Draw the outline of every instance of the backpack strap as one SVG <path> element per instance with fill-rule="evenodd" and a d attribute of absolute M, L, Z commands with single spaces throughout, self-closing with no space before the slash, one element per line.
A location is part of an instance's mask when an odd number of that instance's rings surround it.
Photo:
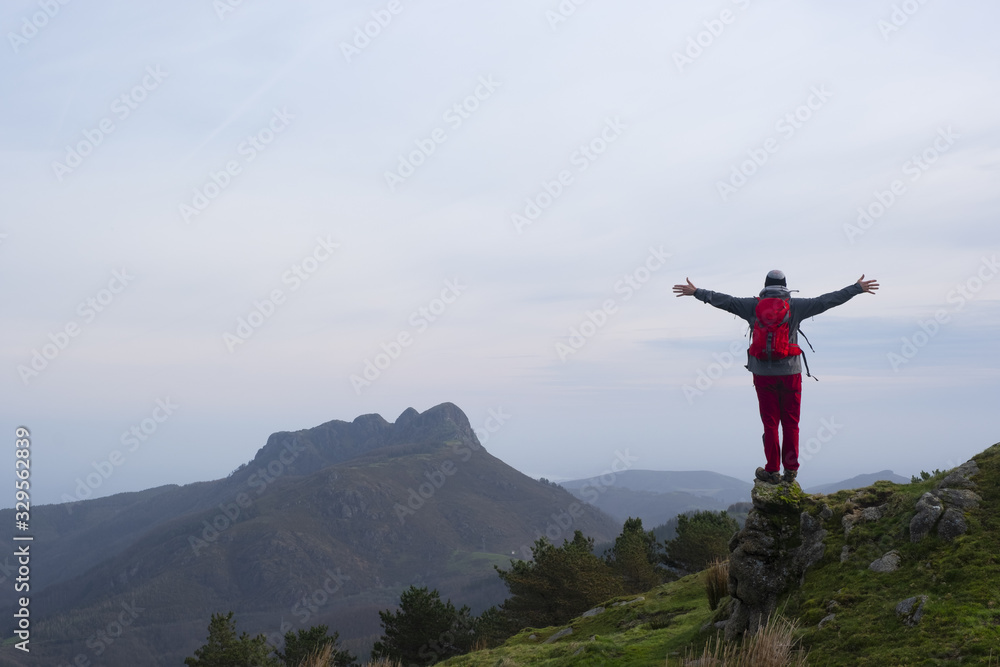
<path fill-rule="evenodd" d="M 803 337 L 806 341 L 812 351 L 815 352 L 815 350 L 811 344 L 811 343 L 802 331 L 800 327 L 799 329 L 797 329 L 798 333 L 803 336 Z"/>
<path fill-rule="evenodd" d="M 819 381 L 819 378 L 811 375 L 810 372 L 806 355 L 803 349 L 802 351 L 802 355 L 806 370 L 807 377 L 812 377 L 814 380 Z M 799 327 L 797 331 L 806 341 L 812 351 L 815 352 L 815 350 L 808 339 Z"/>

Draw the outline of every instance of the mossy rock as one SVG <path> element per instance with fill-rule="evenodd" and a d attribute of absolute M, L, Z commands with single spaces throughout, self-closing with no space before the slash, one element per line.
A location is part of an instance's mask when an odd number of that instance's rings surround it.
<path fill-rule="evenodd" d="M 773 484 L 757 481 L 751 493 L 752 502 L 756 509 L 769 514 L 779 514 L 796 515 L 802 512 L 809 498 L 802 490 L 797 482 Z"/>

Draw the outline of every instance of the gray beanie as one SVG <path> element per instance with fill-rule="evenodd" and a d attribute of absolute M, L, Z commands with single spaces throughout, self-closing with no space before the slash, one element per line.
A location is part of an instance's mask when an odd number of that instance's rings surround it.
<path fill-rule="evenodd" d="M 764 286 L 766 287 L 774 285 L 787 286 L 785 274 L 780 270 L 775 269 L 768 272 L 767 277 L 766 275 Z"/>

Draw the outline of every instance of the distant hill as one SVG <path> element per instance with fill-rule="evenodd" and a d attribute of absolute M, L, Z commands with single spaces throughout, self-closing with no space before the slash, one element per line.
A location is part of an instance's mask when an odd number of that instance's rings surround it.
<path fill-rule="evenodd" d="M 610 476 L 567 481 L 560 484 L 578 498 L 593 505 L 619 521 L 638 516 L 648 528 L 663 524 L 682 513 L 707 510 L 718 511 L 724 510 L 733 503 L 750 501 L 751 482 L 708 471 L 668 471 L 626 470 Z"/>
<path fill-rule="evenodd" d="M 892 482 L 898 484 L 905 484 L 910 483 L 910 479 L 896 474 L 890 470 L 884 470 L 879 472 L 859 475 L 843 481 L 815 486 L 804 490 L 808 493 L 813 494 L 831 494 L 841 490 L 866 487 L 883 480 Z"/>
<path fill-rule="evenodd" d="M 351 422 L 333 421 L 311 429 L 273 434 L 252 460 L 225 479 L 182 486 L 169 486 L 66 505 L 42 506 L 33 510 L 31 655 L 26 658 L 17 651 L 4 651 L 8 664 L 41 665 L 73 664 L 82 655 L 89 664 L 132 666 L 178 665 L 204 642 L 210 614 L 232 610 L 241 631 L 270 634 L 325 623 L 356 653 L 366 651 L 380 629 L 377 611 L 396 605 L 400 592 L 411 584 L 428 585 L 459 605 L 468 604 L 477 612 L 504 599 L 506 591 L 492 567 L 528 553 L 539 534 L 559 543 L 577 528 L 598 540 L 612 540 L 622 526 L 596 509 L 578 501 L 564 489 L 528 478 L 488 453 L 477 440 L 464 413 L 448 402 L 421 413 L 410 408 L 391 424 L 378 415 L 364 415 Z M 12 509 L 0 511 L 0 538 L 12 536 Z M 12 614 L 11 596 L 4 596 L 0 613 Z"/>

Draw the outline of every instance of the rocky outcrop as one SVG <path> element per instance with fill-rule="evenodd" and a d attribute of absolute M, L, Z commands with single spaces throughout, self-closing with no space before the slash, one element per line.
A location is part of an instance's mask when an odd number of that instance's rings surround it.
<path fill-rule="evenodd" d="M 928 491 L 920 497 L 916 504 L 916 513 L 910 522 L 910 537 L 912 542 L 918 542 L 931 532 L 937 523 L 944 510 L 941 499 Z"/>
<path fill-rule="evenodd" d="M 912 627 L 918 624 L 923 614 L 924 606 L 928 598 L 926 595 L 922 595 L 908 598 L 898 603 L 896 607 L 896 613 L 905 624 Z"/>
<path fill-rule="evenodd" d="M 973 459 L 954 469 L 936 485 L 935 491 L 924 493 L 916 503 L 916 513 L 910 521 L 910 540 L 917 543 L 933 531 L 944 540 L 950 541 L 965 533 L 968 527 L 964 515 L 964 511 L 977 507 L 982 498 L 972 490 L 977 485 L 970 478 L 979 472 L 978 466 Z"/>
<path fill-rule="evenodd" d="M 797 483 L 782 483 L 775 485 L 757 481 L 751 495 L 754 507 L 748 515 L 743 529 L 730 539 L 729 592 L 733 600 L 732 613 L 726 625 L 726 639 L 731 640 L 745 633 L 753 634 L 764 625 L 775 610 L 778 597 L 791 586 L 802 583 L 806 570 L 822 558 L 825 548 L 823 540 L 827 533 L 818 519 L 805 510 L 806 497 Z"/>

